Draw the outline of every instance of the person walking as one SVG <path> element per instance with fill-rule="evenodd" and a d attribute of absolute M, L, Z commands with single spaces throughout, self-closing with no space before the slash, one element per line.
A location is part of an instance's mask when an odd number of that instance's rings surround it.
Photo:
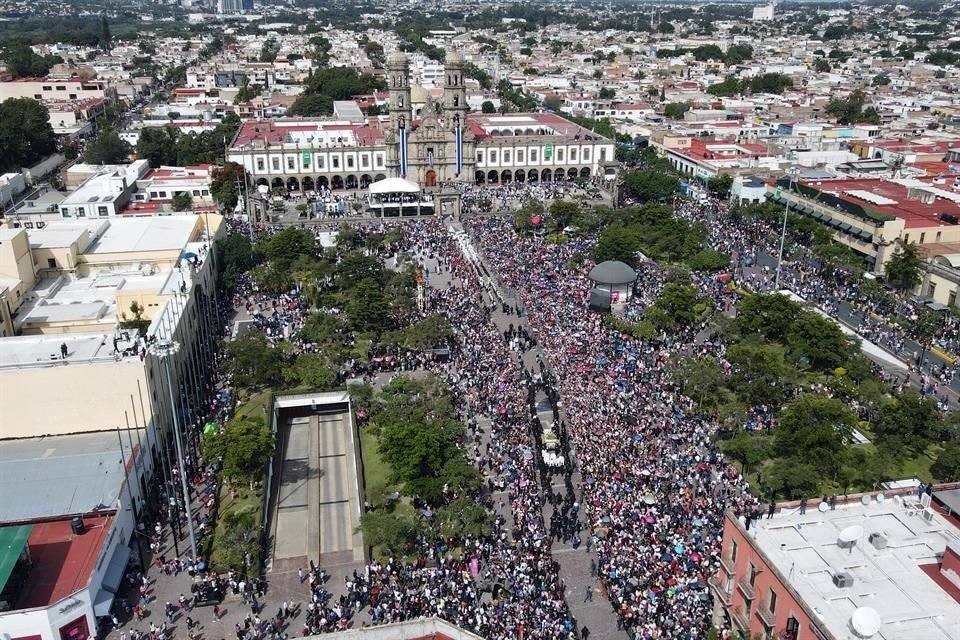
<path fill-rule="evenodd" d="M 590 635 L 591 633 L 588 627 L 584 626 L 581 631 L 581 634 L 582 640 L 589 640 Z"/>
<path fill-rule="evenodd" d="M 588 584 L 585 591 L 584 603 L 588 602 L 592 602 L 593 598 L 593 591 L 592 586 Z"/>
<path fill-rule="evenodd" d="M 213 608 L 213 621 L 218 621 L 220 616 L 220 608 L 218 604 L 215 604 Z"/>

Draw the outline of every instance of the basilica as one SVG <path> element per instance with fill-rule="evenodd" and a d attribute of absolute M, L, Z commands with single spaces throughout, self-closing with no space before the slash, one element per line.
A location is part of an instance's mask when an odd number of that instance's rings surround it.
<path fill-rule="evenodd" d="M 388 57 L 387 74 L 389 97 L 389 114 L 358 119 L 318 118 L 288 118 L 245 121 L 228 149 L 227 159 L 244 166 L 252 183 L 292 191 L 359 189 L 386 178 L 400 177 L 427 190 L 455 183 L 493 184 L 550 182 L 581 178 L 608 185 L 616 178 L 615 142 L 552 113 L 483 114 L 471 112 L 467 102 L 463 55 L 451 50 L 445 60 L 442 100 L 434 101 L 420 88 L 411 85 L 408 58 L 399 51 Z"/>

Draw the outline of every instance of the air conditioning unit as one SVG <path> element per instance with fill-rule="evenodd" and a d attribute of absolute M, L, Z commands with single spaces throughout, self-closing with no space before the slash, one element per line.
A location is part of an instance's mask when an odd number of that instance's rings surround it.
<path fill-rule="evenodd" d="M 932 523 L 934 519 L 934 512 L 926 508 L 922 513 L 923 519 L 928 523 Z"/>
<path fill-rule="evenodd" d="M 870 534 L 868 538 L 869 543 L 877 550 L 885 549 L 887 546 L 887 540 L 885 536 L 879 533 L 874 532 Z"/>
<path fill-rule="evenodd" d="M 838 588 L 843 589 L 852 587 L 854 580 L 853 576 L 847 572 L 837 572 L 832 577 L 834 585 Z"/>

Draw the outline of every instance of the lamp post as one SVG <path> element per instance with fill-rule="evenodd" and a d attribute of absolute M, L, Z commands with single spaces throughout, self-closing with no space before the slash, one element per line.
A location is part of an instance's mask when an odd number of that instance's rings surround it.
<path fill-rule="evenodd" d="M 398 126 L 400 138 L 399 152 L 400 154 L 400 169 L 401 177 L 406 177 L 407 165 L 407 143 L 405 131 L 406 120 L 404 115 L 400 115 L 398 119 Z M 401 216 L 402 214 L 402 204 L 401 206 Z"/>
<path fill-rule="evenodd" d="M 789 200 L 785 198 L 785 204 L 781 234 L 779 246 L 778 260 L 776 268 L 774 290 L 779 290 L 779 284 L 782 267 L 783 255 L 785 241 L 785 237 L 789 207 Z M 792 170 L 789 174 L 788 194 L 791 190 L 794 182 Z"/>
<path fill-rule="evenodd" d="M 173 422 L 175 443 L 177 453 L 184 507 L 187 517 L 187 523 L 190 540 L 192 559 L 196 560 L 198 556 L 190 502 L 190 498 L 183 455 L 183 448 L 179 422 L 175 403 L 169 363 L 169 359 L 179 351 L 180 346 L 177 342 L 167 339 L 161 339 L 150 347 L 150 352 L 163 363 Z"/>

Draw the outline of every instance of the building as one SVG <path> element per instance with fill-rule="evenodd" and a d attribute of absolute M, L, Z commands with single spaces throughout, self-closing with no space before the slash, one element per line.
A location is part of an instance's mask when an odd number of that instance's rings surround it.
<path fill-rule="evenodd" d="M 480 636 L 469 632 L 439 618 L 433 617 L 382 625 L 350 629 L 309 637 L 316 639 L 330 638 L 332 640 L 338 638 L 345 640 L 480 640 Z"/>
<path fill-rule="evenodd" d="M 72 78 L 64 79 L 40 78 L 19 78 L 0 83 L 0 102 L 13 98 L 31 98 L 44 103 L 66 101 L 84 101 L 98 98 L 110 103 L 115 100 L 115 93 L 105 80 Z"/>
<path fill-rule="evenodd" d="M 797 503 L 781 504 L 773 517 L 755 520 L 749 525 L 729 511 L 725 518 L 720 572 L 710 580 L 715 602 L 716 623 L 726 622 L 744 634 L 799 640 L 843 640 L 861 638 L 909 640 L 960 640 L 960 581 L 956 574 L 960 537 L 957 518 L 931 506 L 930 495 L 920 499 L 916 489 L 911 488 L 896 492 L 858 496 L 833 509 L 826 503 L 818 506 L 815 500 L 805 511 Z"/>
<path fill-rule="evenodd" d="M 772 21 L 775 16 L 775 4 L 771 2 L 765 5 L 753 8 L 752 13 L 752 21 Z"/>
<path fill-rule="evenodd" d="M 402 177 L 428 189 L 455 182 L 492 183 L 553 181 L 580 178 L 612 183 L 616 172 L 614 142 L 551 113 L 499 114 L 472 114 L 467 102 L 462 55 L 450 50 L 444 66 L 442 100 L 436 101 L 428 94 L 417 103 L 414 93 L 426 94 L 410 84 L 410 66 L 404 54 L 396 52 L 388 59 L 389 116 L 357 122 L 349 120 L 294 119 L 244 122 L 228 151 L 228 159 L 244 166 L 254 184 L 297 191 L 356 189 L 389 177 Z"/>
<path fill-rule="evenodd" d="M 831 228 L 835 239 L 862 255 L 869 266 L 878 274 L 883 273 L 885 264 L 895 253 L 899 243 L 916 243 L 927 258 L 924 278 L 916 291 L 940 304 L 955 305 L 960 284 L 960 200 L 960 176 L 923 178 L 909 177 L 886 179 L 880 178 L 799 180 L 796 190 L 790 190 L 790 178 L 782 178 L 779 183 L 767 185 L 768 196 L 774 203 L 788 207 L 797 214 L 810 217 Z"/>

